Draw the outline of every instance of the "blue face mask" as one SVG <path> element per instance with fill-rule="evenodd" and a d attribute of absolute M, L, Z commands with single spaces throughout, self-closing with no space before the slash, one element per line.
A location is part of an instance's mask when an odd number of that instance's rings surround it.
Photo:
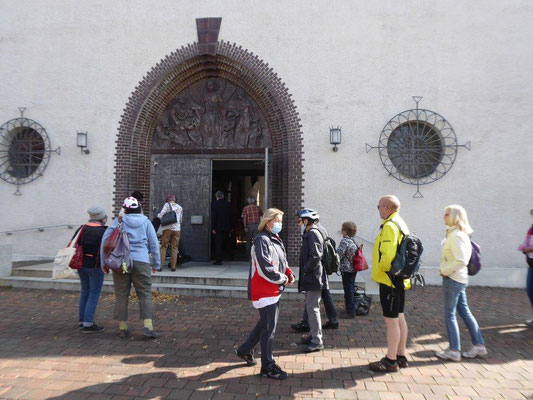
<path fill-rule="evenodd" d="M 282 223 L 280 222 L 275 222 L 274 221 L 273 226 L 271 230 L 271 233 L 276 234 L 276 235 L 280 233 L 282 229 Z"/>
<path fill-rule="evenodd" d="M 301 232 L 302 236 L 304 235 L 306 227 L 305 224 L 302 223 L 301 228 Z"/>

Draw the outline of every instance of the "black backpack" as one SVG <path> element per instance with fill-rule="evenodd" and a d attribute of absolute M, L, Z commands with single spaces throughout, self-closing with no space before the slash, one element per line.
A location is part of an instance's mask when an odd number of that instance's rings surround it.
<path fill-rule="evenodd" d="M 410 279 L 414 277 L 418 274 L 420 263 L 420 258 L 423 251 L 423 246 L 421 240 L 413 233 L 408 234 L 406 235 L 395 221 L 390 221 L 396 225 L 402 234 L 403 238 L 397 249 L 396 257 L 394 259 L 392 263 L 391 269 L 388 273 L 392 280 L 393 278 L 406 279 Z"/>
<path fill-rule="evenodd" d="M 323 254 L 321 260 L 323 266 L 328 276 L 338 272 L 340 264 L 340 260 L 339 256 L 336 251 L 336 245 L 334 240 L 328 236 L 325 236 L 321 230 L 317 228 L 313 228 L 319 232 L 323 239 Z"/>

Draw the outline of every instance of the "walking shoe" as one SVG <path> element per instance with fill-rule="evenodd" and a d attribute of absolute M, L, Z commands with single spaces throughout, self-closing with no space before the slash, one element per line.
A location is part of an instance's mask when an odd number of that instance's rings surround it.
<path fill-rule="evenodd" d="M 355 313 L 349 313 L 343 312 L 342 314 L 341 312 L 340 318 L 345 319 L 354 319 L 355 317 Z"/>
<path fill-rule="evenodd" d="M 92 325 L 88 327 L 83 327 L 81 331 L 81 332 L 85 334 L 88 333 L 98 333 L 103 332 L 105 328 L 100 326 L 98 326 L 95 324 Z"/>
<path fill-rule="evenodd" d="M 470 350 L 463 352 L 462 351 L 462 356 L 466 358 L 470 358 L 483 357 L 487 355 L 488 353 L 486 347 L 483 345 L 479 345 L 477 346 L 473 346 Z"/>
<path fill-rule="evenodd" d="M 123 329 L 119 330 L 119 337 L 123 339 L 128 337 L 129 335 L 129 331 L 126 329 Z"/>
<path fill-rule="evenodd" d="M 310 342 L 309 344 L 304 346 L 304 352 L 308 353 L 313 352 L 319 351 L 325 348 L 323 344 L 317 344 Z"/>
<path fill-rule="evenodd" d="M 310 344 L 312 340 L 312 336 L 308 335 L 310 336 L 303 336 L 301 339 L 301 343 L 307 345 L 309 345 Z"/>
<path fill-rule="evenodd" d="M 458 351 L 454 351 L 449 349 L 445 351 L 440 351 L 435 353 L 436 356 L 444 360 L 448 360 L 457 361 L 455 362 L 461 361 L 461 353 Z"/>
<path fill-rule="evenodd" d="M 283 380 L 287 378 L 288 374 L 284 371 L 276 364 L 275 364 L 268 370 L 261 368 L 260 374 L 262 377 L 266 377 L 277 380 Z"/>
<path fill-rule="evenodd" d="M 244 354 L 240 353 L 238 349 L 235 352 L 237 356 L 244 360 L 248 366 L 250 366 L 257 365 L 257 361 L 255 359 L 252 353 L 246 354 Z"/>
<path fill-rule="evenodd" d="M 322 329 L 338 329 L 340 323 L 336 322 L 327 321 L 326 323 L 322 325 Z"/>
<path fill-rule="evenodd" d="M 292 325 L 291 324 L 291 328 L 296 331 L 299 332 L 309 332 L 310 330 L 310 326 L 302 322 L 300 322 Z"/>
<path fill-rule="evenodd" d="M 398 363 L 394 364 L 390 363 L 385 357 L 380 360 L 375 362 L 369 363 L 369 369 L 375 372 L 394 372 L 398 371 Z"/>
<path fill-rule="evenodd" d="M 530 326 L 528 327 L 533 327 L 533 319 L 530 319 L 525 321 L 526 325 Z"/>
<path fill-rule="evenodd" d="M 399 368 L 406 368 L 410 365 L 408 365 L 408 361 L 406 357 L 406 356 L 397 355 L 397 363 Z"/>
<path fill-rule="evenodd" d="M 143 336 L 154 339 L 159 337 L 159 335 L 153 330 L 147 329 L 149 328 L 144 327 L 143 330 Z"/>
<path fill-rule="evenodd" d="M 176 268 L 171 268 L 171 272 L 175 272 L 176 270 Z"/>

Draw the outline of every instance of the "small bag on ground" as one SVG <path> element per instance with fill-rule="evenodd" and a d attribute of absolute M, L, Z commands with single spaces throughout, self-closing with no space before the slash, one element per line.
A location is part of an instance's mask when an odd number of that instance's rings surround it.
<path fill-rule="evenodd" d="M 354 296 L 355 298 L 355 312 L 357 316 L 365 316 L 369 315 L 372 299 L 370 296 L 366 295 L 366 291 L 363 287 L 355 286 L 356 291 Z"/>

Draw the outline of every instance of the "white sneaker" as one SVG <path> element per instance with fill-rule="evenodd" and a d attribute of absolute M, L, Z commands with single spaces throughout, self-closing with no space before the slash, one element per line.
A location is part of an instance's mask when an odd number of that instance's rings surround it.
<path fill-rule="evenodd" d="M 477 345 L 479 346 L 474 346 L 468 351 L 462 352 L 462 356 L 466 358 L 475 358 L 479 356 L 482 357 L 487 355 L 488 353 L 486 347 L 483 345 Z"/>
<path fill-rule="evenodd" d="M 445 351 L 440 351 L 435 353 L 436 356 L 444 360 L 461 361 L 461 353 L 458 351 L 449 350 L 449 349 Z"/>

